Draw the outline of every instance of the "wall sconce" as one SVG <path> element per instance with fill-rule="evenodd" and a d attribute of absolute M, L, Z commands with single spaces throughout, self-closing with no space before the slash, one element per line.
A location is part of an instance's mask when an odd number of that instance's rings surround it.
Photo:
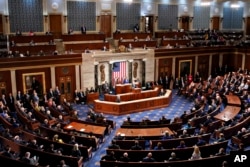
<path fill-rule="evenodd" d="M 243 20 L 244 23 L 246 19 L 245 17 L 242 18 Z"/>
<path fill-rule="evenodd" d="M 6 22 L 7 24 L 8 20 L 8 15 L 4 15 Z"/>
<path fill-rule="evenodd" d="M 97 22 L 99 22 L 100 16 L 96 16 L 97 18 Z"/>
<path fill-rule="evenodd" d="M 213 22 L 213 18 L 210 18 L 210 22 Z"/>
<path fill-rule="evenodd" d="M 221 23 L 222 22 L 224 18 L 222 18 L 224 17 L 220 18 Z"/>
<path fill-rule="evenodd" d="M 117 20 L 116 19 L 116 16 L 113 16 L 113 21 Z"/>
<path fill-rule="evenodd" d="M 192 22 L 194 18 L 195 17 L 189 17 L 189 21 Z"/>
<path fill-rule="evenodd" d="M 155 22 L 159 21 L 158 20 L 158 16 L 155 17 Z"/>

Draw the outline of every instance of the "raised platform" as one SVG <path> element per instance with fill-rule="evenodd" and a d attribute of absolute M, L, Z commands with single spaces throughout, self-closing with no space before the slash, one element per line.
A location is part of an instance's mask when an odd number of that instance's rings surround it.
<path fill-rule="evenodd" d="M 166 90 L 166 92 L 164 96 L 159 96 L 141 99 L 133 100 L 129 101 L 113 102 L 108 101 L 94 100 L 94 111 L 106 114 L 121 115 L 133 113 L 147 110 L 165 107 L 169 106 L 170 102 L 171 104 L 172 96 L 172 91 L 170 90 Z"/>

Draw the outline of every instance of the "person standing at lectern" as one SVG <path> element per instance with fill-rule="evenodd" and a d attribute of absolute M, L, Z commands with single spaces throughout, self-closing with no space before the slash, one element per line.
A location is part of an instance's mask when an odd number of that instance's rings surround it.
<path fill-rule="evenodd" d="M 125 77 L 123 81 L 123 84 L 129 83 L 129 81 L 128 77 Z"/>
<path fill-rule="evenodd" d="M 81 30 L 82 34 L 86 34 L 86 26 L 83 24 L 81 28 Z"/>
<path fill-rule="evenodd" d="M 139 29 L 139 24 L 136 24 L 134 27 L 133 31 L 135 32 L 139 32 L 140 28 Z"/>

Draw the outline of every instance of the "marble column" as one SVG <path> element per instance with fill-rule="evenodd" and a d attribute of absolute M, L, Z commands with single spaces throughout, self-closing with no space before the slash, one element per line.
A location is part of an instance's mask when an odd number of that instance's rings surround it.
<path fill-rule="evenodd" d="M 56 87 L 56 83 L 55 78 L 56 80 L 55 72 L 55 68 L 53 65 L 51 68 L 50 66 L 51 78 L 51 87 L 54 88 Z"/>
<path fill-rule="evenodd" d="M 16 82 L 16 75 L 15 70 L 11 70 L 10 73 L 11 71 L 11 81 L 12 93 L 15 98 L 17 93 Z"/>
<path fill-rule="evenodd" d="M 75 71 L 76 85 L 76 89 L 79 90 L 80 90 L 80 66 L 79 65 L 75 65 Z"/>

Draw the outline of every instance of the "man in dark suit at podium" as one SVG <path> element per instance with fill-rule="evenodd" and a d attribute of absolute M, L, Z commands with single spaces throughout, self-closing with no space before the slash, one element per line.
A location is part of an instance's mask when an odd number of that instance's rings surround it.
<path fill-rule="evenodd" d="M 84 25 L 82 25 L 81 30 L 82 34 L 86 34 L 86 26 Z"/>

